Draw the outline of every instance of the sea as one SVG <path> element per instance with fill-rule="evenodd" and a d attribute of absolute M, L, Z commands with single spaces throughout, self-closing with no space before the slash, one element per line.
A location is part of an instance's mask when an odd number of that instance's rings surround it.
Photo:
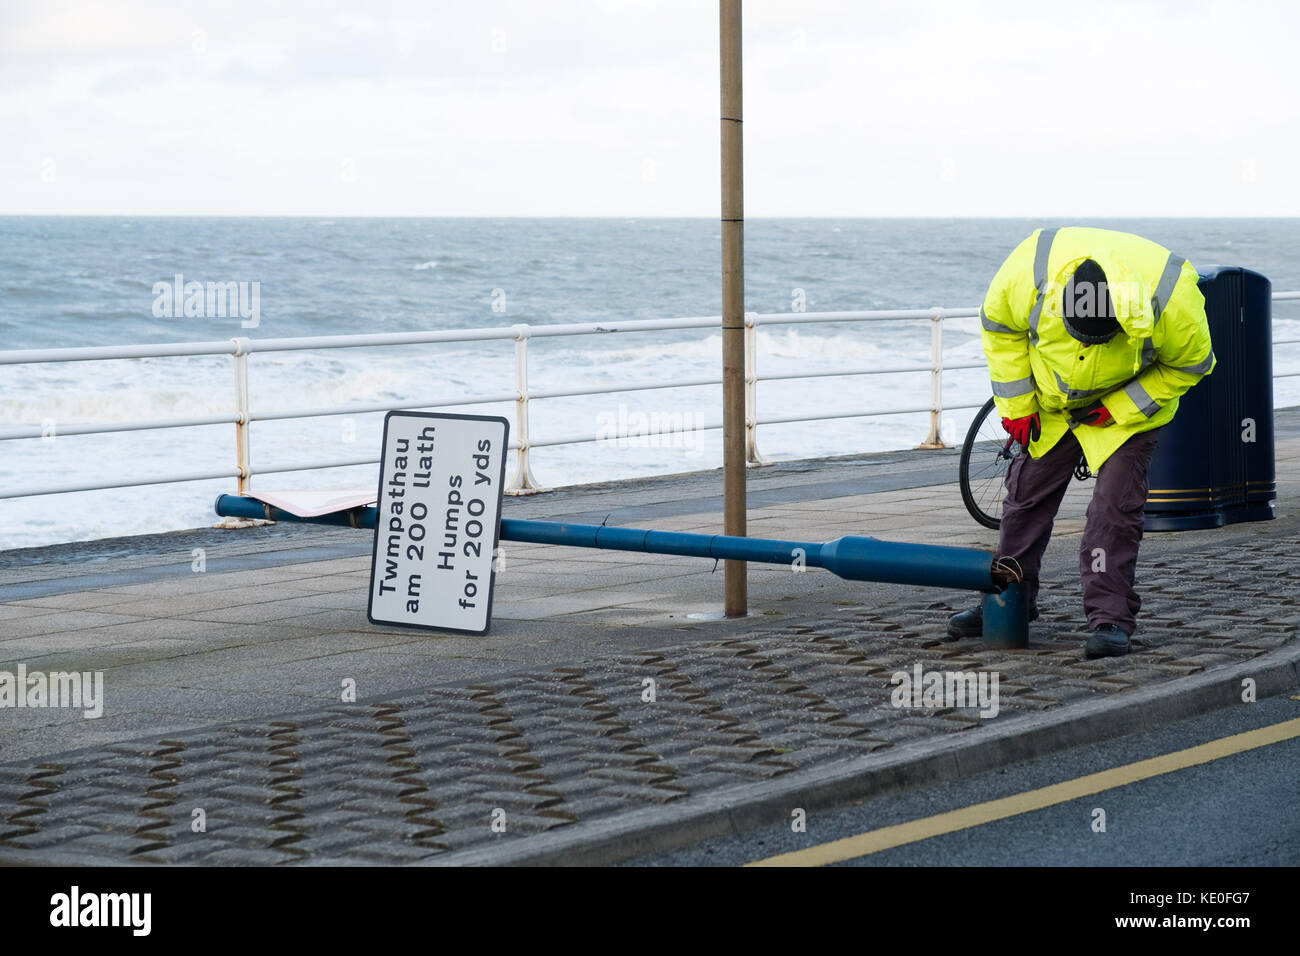
<path fill-rule="evenodd" d="M 721 312 L 719 225 L 710 219 L 0 217 L 0 350 L 467 329 L 717 315 Z M 81 436 L 59 434 L 68 425 L 235 413 L 235 371 L 230 355 L 0 366 L 0 426 L 41 428 L 41 437 L 0 441 L 0 492 L 138 480 L 134 488 L 0 498 L 0 550 L 212 525 L 214 497 L 234 490 L 234 478 L 152 483 L 175 475 L 230 471 L 237 461 L 234 424 Z M 1092 225 L 1139 233 L 1181 253 L 1199 267 L 1240 264 L 1269 276 L 1276 291 L 1300 289 L 1300 219 L 754 219 L 745 224 L 746 310 L 767 313 L 977 306 L 1003 257 L 1040 225 Z M 622 386 L 721 376 L 721 333 L 710 328 L 531 339 L 528 346 L 531 392 L 601 388 L 602 393 L 530 402 L 531 471 L 541 486 L 556 487 L 715 468 L 721 463 L 720 385 L 619 391 Z M 758 427 L 758 450 L 769 460 L 790 460 L 915 447 L 927 434 L 928 414 L 867 414 L 929 405 L 928 372 L 760 380 L 767 375 L 929 364 L 929 322 L 767 324 L 758 329 L 758 418 L 846 413 L 846 417 Z M 475 402 L 514 392 L 514 342 L 505 340 L 372 348 L 257 353 L 248 358 L 249 404 L 254 414 L 310 411 L 370 403 L 397 410 L 435 401 L 459 403 L 445 410 L 514 417 L 513 402 Z M 378 457 L 383 414 L 379 412 L 256 422 L 251 429 L 252 487 L 266 491 L 374 485 L 377 465 L 280 472 L 300 465 Z M 959 443 L 973 412 L 990 393 L 986 371 L 975 369 L 944 373 L 944 440 Z M 945 364 L 980 363 L 977 320 L 950 320 L 943 327 Z M 236 294 L 227 308 L 186 309 L 172 291 L 189 283 L 216 284 Z M 1300 303 L 1276 305 L 1273 337 L 1300 339 Z M 1300 376 L 1275 380 L 1275 406 L 1300 405 Z M 1300 345 L 1276 348 L 1276 371 L 1300 371 Z M 594 435 L 601 441 L 550 445 L 547 441 Z"/>

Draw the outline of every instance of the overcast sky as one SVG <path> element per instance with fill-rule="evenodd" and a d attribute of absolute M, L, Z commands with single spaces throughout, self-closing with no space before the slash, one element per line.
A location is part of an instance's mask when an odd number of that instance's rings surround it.
<path fill-rule="evenodd" d="M 718 5 L 712 0 L 371 0 L 367 3 L 149 0 L 0 0 L 0 213 L 54 214 L 718 216 Z M 930 2 L 746 0 L 744 7 L 746 215 L 750 216 L 1299 216 L 1300 2 Z"/>

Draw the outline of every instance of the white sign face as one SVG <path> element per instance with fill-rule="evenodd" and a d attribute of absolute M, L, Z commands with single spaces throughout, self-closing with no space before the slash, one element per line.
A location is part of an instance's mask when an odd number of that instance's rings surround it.
<path fill-rule="evenodd" d="M 368 612 L 370 622 L 478 634 L 486 633 L 490 624 L 494 552 L 497 545 L 508 438 L 506 418 L 396 411 L 386 415 L 382 452 Z"/>

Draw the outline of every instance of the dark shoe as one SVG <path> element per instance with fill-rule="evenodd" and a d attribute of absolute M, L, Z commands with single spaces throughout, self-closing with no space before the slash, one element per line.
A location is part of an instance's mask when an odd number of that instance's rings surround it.
<path fill-rule="evenodd" d="M 1103 624 L 1097 626 L 1090 635 L 1086 644 L 1085 653 L 1086 658 L 1090 659 L 1109 656 L 1122 656 L 1130 653 L 1131 647 L 1130 635 L 1115 624 Z"/>
<path fill-rule="evenodd" d="M 947 634 L 950 639 L 961 639 L 971 637 L 978 637 L 982 635 L 983 621 L 983 609 L 982 603 L 973 609 L 961 612 L 950 617 L 948 621 Z"/>
<path fill-rule="evenodd" d="M 961 612 L 950 617 L 948 622 L 947 635 L 950 640 L 961 639 L 971 637 L 981 637 L 983 629 L 983 606 L 982 602 L 973 609 Z M 1032 623 L 1039 616 L 1036 607 L 1029 610 L 1029 619 Z"/>

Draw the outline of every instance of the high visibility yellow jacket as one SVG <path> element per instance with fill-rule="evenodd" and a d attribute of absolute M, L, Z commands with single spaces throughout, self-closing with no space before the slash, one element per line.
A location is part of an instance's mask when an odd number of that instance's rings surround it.
<path fill-rule="evenodd" d="M 981 309 L 982 340 L 998 412 L 1010 420 L 1040 414 L 1041 434 L 1027 449 L 1033 457 L 1042 457 L 1072 428 L 1094 473 L 1133 434 L 1163 426 L 1175 416 L 1180 396 L 1214 368 L 1215 360 L 1196 270 L 1190 263 L 1154 242 L 1132 234 L 1086 227 L 1037 230 L 1018 245 L 995 274 Z M 1104 271 L 1121 330 L 1108 343 L 1086 347 L 1069 334 L 1060 315 L 1064 284 L 1082 261 L 1091 257 Z M 1101 399 L 1115 421 L 1104 427 L 1074 424 L 1069 417 L 1070 411 L 1091 405 Z"/>

